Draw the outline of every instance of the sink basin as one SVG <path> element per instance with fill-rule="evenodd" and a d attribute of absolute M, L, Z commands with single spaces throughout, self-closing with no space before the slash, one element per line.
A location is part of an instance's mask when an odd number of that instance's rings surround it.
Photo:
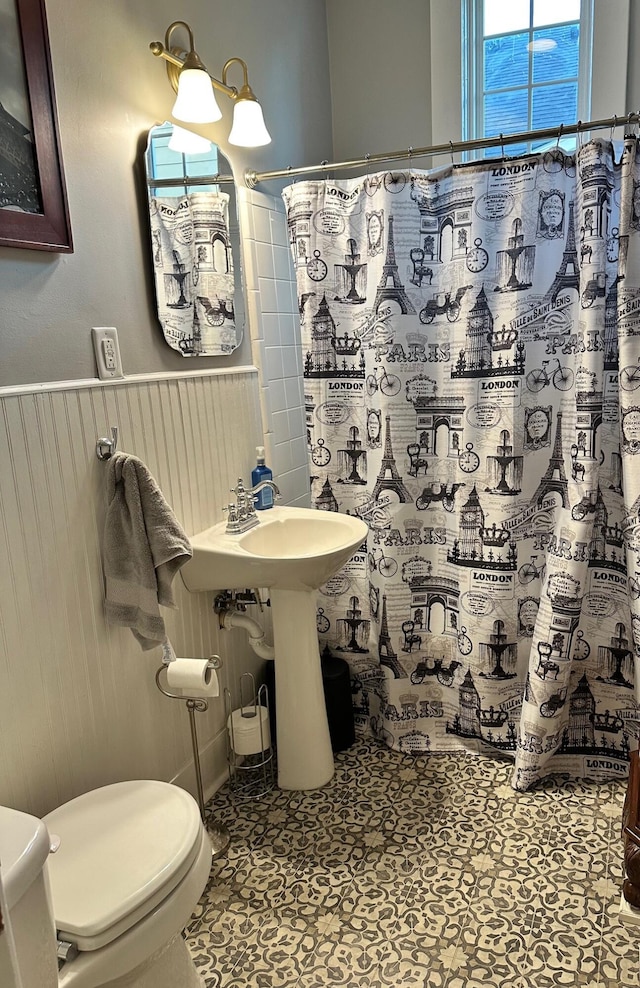
<path fill-rule="evenodd" d="M 222 522 L 190 538 L 194 557 L 180 570 L 185 584 L 191 592 L 252 587 L 265 587 L 290 590 L 316 590 L 341 568 L 366 538 L 368 526 L 361 520 L 352 516 L 304 508 L 276 506 L 259 514 L 259 525 L 240 535 L 226 535 L 226 522 Z"/>

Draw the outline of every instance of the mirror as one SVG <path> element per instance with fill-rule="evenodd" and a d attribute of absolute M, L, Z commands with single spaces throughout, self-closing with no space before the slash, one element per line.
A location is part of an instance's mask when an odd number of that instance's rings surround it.
<path fill-rule="evenodd" d="M 229 163 L 217 146 L 167 121 L 149 130 L 145 159 L 152 254 L 158 316 L 167 344 L 186 357 L 230 355 L 242 341 L 245 311 L 240 259 L 240 234 L 234 180 Z"/>

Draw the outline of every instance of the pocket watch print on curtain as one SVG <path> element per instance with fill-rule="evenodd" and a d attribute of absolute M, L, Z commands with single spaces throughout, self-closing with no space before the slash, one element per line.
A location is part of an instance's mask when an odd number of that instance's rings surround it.
<path fill-rule="evenodd" d="M 629 750 L 637 729 L 634 693 L 640 626 L 640 352 L 640 228 L 632 194 L 639 181 L 635 139 L 629 138 L 620 165 L 613 162 L 609 142 L 593 141 L 579 151 L 579 161 L 557 152 L 499 163 L 489 161 L 430 172 L 388 172 L 353 180 L 298 183 L 283 191 L 298 285 L 313 506 L 358 515 L 368 523 L 368 542 L 319 593 L 318 627 L 324 647 L 350 661 L 357 722 L 401 751 L 441 751 L 464 748 L 508 755 L 514 760 L 513 786 L 524 790 L 552 770 L 604 779 L 626 773 Z"/>

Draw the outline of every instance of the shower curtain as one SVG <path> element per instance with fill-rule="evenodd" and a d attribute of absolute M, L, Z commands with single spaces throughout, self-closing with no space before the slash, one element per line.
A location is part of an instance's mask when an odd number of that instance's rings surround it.
<path fill-rule="evenodd" d="M 638 739 L 637 665 L 640 643 L 640 172 L 637 139 L 628 137 L 618 162 L 610 142 L 594 140 L 569 157 L 556 147 L 538 155 L 423 171 L 375 173 L 357 179 L 296 183 L 283 191 L 298 288 L 313 507 L 358 515 L 369 524 L 368 542 L 319 593 L 317 623 L 322 645 L 350 662 L 357 722 L 401 752 L 426 752 L 471 749 L 514 759 L 513 787 L 525 790 L 550 772 L 601 779 L 626 775 L 629 752 Z"/>
<path fill-rule="evenodd" d="M 189 192 L 179 197 L 149 197 L 149 209 L 158 317 L 167 343 L 185 357 L 227 355 L 238 347 L 241 337 L 235 323 L 235 282 L 233 257 L 229 227 L 229 195 L 218 191 Z"/>

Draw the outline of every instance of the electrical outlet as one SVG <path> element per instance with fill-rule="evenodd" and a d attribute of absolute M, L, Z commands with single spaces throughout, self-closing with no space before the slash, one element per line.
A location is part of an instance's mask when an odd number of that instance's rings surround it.
<path fill-rule="evenodd" d="M 99 379 L 123 378 L 123 374 L 118 339 L 117 329 L 113 327 L 92 327 L 92 334 L 93 343 Z"/>

